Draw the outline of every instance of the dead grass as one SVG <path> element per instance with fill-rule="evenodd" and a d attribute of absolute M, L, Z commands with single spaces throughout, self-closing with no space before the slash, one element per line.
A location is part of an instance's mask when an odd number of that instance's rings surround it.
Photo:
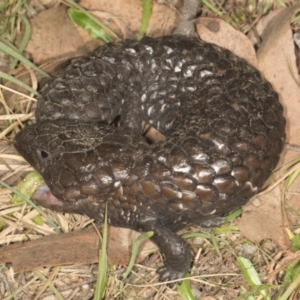
<path fill-rule="evenodd" d="M 205 231 L 194 228 L 184 231 L 189 233 L 193 232 L 201 234 L 187 239 L 196 257 L 191 272 L 191 284 L 197 299 L 209 295 L 219 299 L 247 299 L 247 296 L 255 296 L 251 299 L 264 299 L 259 294 L 256 287 L 249 284 L 242 274 L 236 263 L 237 256 L 242 256 L 250 259 L 268 292 L 271 299 L 276 299 L 286 289 L 283 280 L 286 268 L 300 258 L 290 253 L 285 253 L 269 240 L 256 244 L 249 242 L 239 233 L 234 221 L 230 224 L 226 224 L 222 228 L 231 226 L 228 231 L 224 230 L 219 231 L 213 230 Z M 14 274 L 13 266 L 8 263 L 0 265 L 0 299 L 92 299 L 97 278 L 97 265 L 78 265 L 45 267 L 32 271 L 19 274 Z M 15 85 L 4 85 L 0 91 L 1 108 L 0 123 L 1 128 L 0 139 L 0 179 L 14 187 L 31 168 L 14 150 L 11 143 L 16 132 L 22 127 L 29 123 L 34 121 L 33 112 L 35 108 L 36 100 Z M 176 291 L 164 284 L 158 283 L 155 271 L 162 261 L 158 253 L 152 253 L 142 265 L 135 265 L 133 270 L 124 283 L 121 278 L 126 269 L 124 266 L 110 266 L 106 291 L 104 299 L 180 299 Z M 12 243 L 19 243 L 39 238 L 46 235 L 55 234 L 55 230 L 49 224 L 45 218 L 40 216 L 43 224 L 36 224 L 32 219 L 40 214 L 27 204 L 23 203 L 12 204 L 13 193 L 9 189 L 2 187 L 0 191 L 0 248 Z M 215 14 L 219 15 L 228 20 L 244 33 L 249 33 L 262 15 L 268 11 L 266 1 L 229 1 L 223 5 L 221 1 L 208 1 L 216 10 Z M 45 209 L 50 218 L 65 232 L 79 230 L 91 226 L 91 220 L 84 216 L 57 213 Z M 23 34 L 19 31 L 20 21 L 17 15 L 14 28 L 5 35 L 11 43 Z M 287 299 L 300 299 L 298 285 Z M 38 80 L 32 72 L 28 71 L 32 81 L 31 87 L 36 90 Z M 268 10 L 272 10 L 280 6 L 278 1 L 272 1 L 272 6 Z M 11 63 L 7 56 L 1 65 L 6 67 Z M 213 15 L 210 9 L 204 7 L 204 14 Z M 292 211 L 295 217 L 299 218 L 299 211 Z M 294 231 L 297 235 L 300 229 L 295 226 Z M 10 12 L 16 7 L 9 7 Z M 5 9 L 2 13 L 8 13 Z M 22 12 L 27 8 L 23 7 Z M 12 29 L 7 27 L 7 31 Z"/>

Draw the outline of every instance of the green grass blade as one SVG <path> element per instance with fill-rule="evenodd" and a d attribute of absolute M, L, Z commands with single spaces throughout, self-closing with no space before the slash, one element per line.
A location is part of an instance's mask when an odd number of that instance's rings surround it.
<path fill-rule="evenodd" d="M 213 6 L 209 0 L 202 0 L 203 5 L 204 5 L 217 15 L 219 16 L 223 16 L 223 12 L 222 12 L 214 6 Z"/>
<path fill-rule="evenodd" d="M 142 2 L 142 21 L 140 29 L 138 35 L 138 40 L 142 39 L 145 34 L 147 28 L 151 17 L 152 11 L 152 0 L 141 0 Z"/>
<path fill-rule="evenodd" d="M 55 296 L 55 299 L 60 300 L 64 300 L 64 298 L 52 282 L 51 282 L 47 284 L 49 285 L 48 286 L 51 291 L 52 291 Z M 42 273 L 37 270 L 34 271 L 34 272 L 42 281 L 46 283 L 48 280 L 49 279 L 45 277 Z"/>
<path fill-rule="evenodd" d="M 16 50 L 11 47 L 10 47 L 1 41 L 0 42 L 0 51 L 1 51 L 11 56 L 20 61 L 27 66 L 31 68 L 43 76 L 47 77 L 51 77 L 48 74 L 39 68 L 34 64 L 30 61 L 24 57 Z"/>
<path fill-rule="evenodd" d="M 11 75 L 4 72 L 0 71 L 0 78 L 2 78 L 11 82 L 25 89 L 36 96 L 40 96 L 40 94 L 35 90 L 31 87 L 20 80 Z"/>
<path fill-rule="evenodd" d="M 37 210 L 40 214 L 44 216 L 49 223 L 57 232 L 61 233 L 61 231 L 59 227 L 50 219 L 48 215 L 33 202 L 27 197 L 26 197 L 18 191 L 10 186 L 4 182 L 0 180 L 0 184 L 11 191 L 16 194 L 29 204 L 31 206 Z"/>
<path fill-rule="evenodd" d="M 143 240 L 151 238 L 154 234 L 153 230 L 148 232 L 142 233 L 137 239 L 134 244 L 132 249 L 132 253 L 129 264 L 123 276 L 123 280 L 125 280 L 128 276 L 131 271 L 136 260 L 136 259 L 140 245 Z"/>
<path fill-rule="evenodd" d="M 0 3 L 0 11 L 1 11 L 7 7 L 10 3 L 9 4 L 9 0 L 4 1 L 1 5 Z"/>
<path fill-rule="evenodd" d="M 287 7 L 287 5 L 284 0 L 276 0 L 277 4 L 282 7 Z"/>
<path fill-rule="evenodd" d="M 182 235 L 183 238 L 186 239 L 190 238 L 194 238 L 201 237 L 199 238 L 209 239 L 210 241 L 211 237 L 211 234 L 198 232 L 194 232 L 196 233 L 191 233 Z"/>
<path fill-rule="evenodd" d="M 25 28 L 25 32 L 24 32 L 22 40 L 19 47 L 18 52 L 21 53 L 23 52 L 31 36 L 31 27 L 30 23 L 27 18 L 26 18 L 23 16 L 21 16 L 21 18 L 23 22 Z M 10 69 L 14 69 L 16 66 L 18 62 L 18 59 L 16 58 L 14 58 L 10 65 Z"/>
<path fill-rule="evenodd" d="M 224 226 L 222 227 L 218 227 L 213 230 L 213 234 L 216 235 L 218 235 L 226 233 L 238 233 L 239 231 L 238 227 L 236 226 Z"/>
<path fill-rule="evenodd" d="M 229 222 L 235 219 L 241 215 L 242 213 L 242 209 L 240 208 L 238 209 L 237 209 L 228 215 L 226 217 L 226 222 Z"/>
<path fill-rule="evenodd" d="M 300 166 L 299 169 L 296 170 L 291 174 L 287 177 L 285 184 L 285 188 L 288 189 L 298 176 L 300 172 Z"/>
<path fill-rule="evenodd" d="M 292 252 L 295 252 L 299 250 L 300 248 L 300 236 L 298 235 L 294 235 L 294 236 L 291 240 L 292 244 L 291 249 Z"/>
<path fill-rule="evenodd" d="M 103 229 L 102 243 L 101 250 L 99 253 L 98 273 L 97 280 L 96 290 L 94 296 L 94 300 L 101 300 L 103 297 L 106 288 L 107 276 L 107 251 L 108 231 L 107 208 L 106 204 L 105 216 L 104 220 Z"/>
<path fill-rule="evenodd" d="M 262 285 L 262 283 L 260 278 L 257 272 L 252 264 L 250 260 L 243 257 L 237 257 L 237 264 L 241 271 L 244 277 L 247 281 L 250 286 L 253 287 L 257 287 Z M 268 300 L 272 299 L 268 296 L 268 294 L 267 290 L 263 288 L 259 292 L 264 298 L 264 299 Z"/>
<path fill-rule="evenodd" d="M 300 19 L 299 13 L 300 9 L 296 9 L 294 12 L 293 16 L 290 23 L 292 24 L 299 21 Z"/>
<path fill-rule="evenodd" d="M 183 300 L 196 300 L 196 299 L 193 294 L 191 289 L 190 280 L 188 279 L 186 279 L 182 281 L 182 283 L 177 285 L 177 291 L 180 296 L 181 296 Z"/>
<path fill-rule="evenodd" d="M 300 284 L 300 272 L 297 277 L 295 279 L 290 285 L 287 289 L 282 296 L 279 297 L 275 300 L 284 300 L 293 299 L 289 297 L 292 295 L 291 294 L 295 292 L 298 288 Z M 294 299 L 296 299 L 295 297 Z"/>

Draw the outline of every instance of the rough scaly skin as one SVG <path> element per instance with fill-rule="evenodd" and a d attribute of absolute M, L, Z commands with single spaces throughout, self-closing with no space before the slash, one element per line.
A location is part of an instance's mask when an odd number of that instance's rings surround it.
<path fill-rule="evenodd" d="M 51 192 L 36 191 L 35 198 L 43 205 L 59 211 L 85 214 L 102 222 L 106 203 L 110 224 L 142 231 L 154 230 L 153 241 L 158 245 L 166 259 L 164 266 L 158 270 L 161 280 L 173 279 L 183 277 L 190 267 L 191 257 L 188 246 L 175 232 L 188 224 L 196 223 L 205 226 L 213 226 L 219 223 L 220 217 L 243 205 L 260 189 L 277 164 L 285 140 L 285 122 L 277 94 L 257 70 L 228 51 L 195 38 L 173 37 L 146 38 L 141 41 L 125 41 L 119 44 L 109 44 L 95 50 L 65 69 L 59 77 L 50 82 L 43 92 L 36 111 L 37 124 L 29 126 L 19 132 L 15 139 L 15 146 L 30 164 L 41 173 Z M 149 146 L 141 134 L 141 124 L 144 120 L 166 135 L 166 140 Z M 121 128 L 109 125 L 120 115 Z"/>

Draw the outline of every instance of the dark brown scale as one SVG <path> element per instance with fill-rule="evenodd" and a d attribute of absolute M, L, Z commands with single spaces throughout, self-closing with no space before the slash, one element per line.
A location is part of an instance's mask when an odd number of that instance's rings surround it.
<path fill-rule="evenodd" d="M 105 190 L 109 189 L 113 187 L 114 179 L 113 174 L 111 170 L 112 169 L 107 166 L 103 166 L 99 168 L 98 168 L 93 171 L 93 175 L 95 179 L 96 179 L 101 190 Z"/>
<path fill-rule="evenodd" d="M 215 202 L 219 195 L 219 193 L 218 189 L 214 186 L 210 184 L 199 184 L 194 191 L 201 201 L 211 202 Z"/>
<path fill-rule="evenodd" d="M 213 181 L 216 174 L 215 170 L 210 166 L 206 164 L 196 162 L 196 163 L 191 164 L 190 174 L 195 178 L 198 183 L 206 183 L 211 184 Z"/>
<path fill-rule="evenodd" d="M 250 171 L 248 167 L 241 165 L 239 166 L 235 166 L 232 171 L 231 174 L 238 182 L 244 182 L 249 181 L 250 177 Z"/>
<path fill-rule="evenodd" d="M 29 126 L 18 133 L 15 139 L 15 147 L 33 167 L 41 173 L 52 194 L 38 190 L 33 197 L 43 205 L 59 211 L 86 214 L 102 223 L 107 203 L 109 224 L 141 231 L 154 231 L 153 241 L 159 246 L 166 259 L 164 266 L 157 270 L 161 280 L 182 278 L 190 267 L 191 257 L 187 244 L 176 234 L 177 230 L 189 224 L 198 224 L 205 227 L 217 226 L 223 220 L 222 216 L 246 203 L 253 195 L 259 191 L 277 164 L 285 140 L 285 123 L 282 107 L 278 100 L 278 95 L 256 69 L 227 50 L 194 38 L 169 36 L 152 39 L 146 38 L 140 41 L 126 41 L 101 47 L 77 60 L 46 86 L 38 103 L 36 114 L 37 124 Z M 143 121 L 153 126 L 166 136 L 166 140 L 150 146 L 141 134 Z M 110 123 L 120 123 L 121 127 L 114 126 Z M 48 194 L 53 198 L 49 203 Z"/>

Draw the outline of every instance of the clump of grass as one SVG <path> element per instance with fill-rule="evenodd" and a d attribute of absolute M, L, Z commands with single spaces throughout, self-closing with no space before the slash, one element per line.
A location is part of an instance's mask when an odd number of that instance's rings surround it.
<path fill-rule="evenodd" d="M 299 298 L 300 272 L 298 255 L 286 262 L 280 268 L 282 257 L 279 250 L 274 246 L 269 253 L 266 249 L 268 241 L 254 246 L 258 249 L 250 259 L 237 254 L 236 247 L 245 243 L 252 244 L 242 237 L 234 223 L 241 212 L 240 210 L 228 217 L 227 221 L 233 222 L 209 231 L 199 231 L 194 228 L 192 233 L 184 235 L 196 255 L 195 263 L 188 281 L 184 282 L 177 290 L 184 299 L 193 299 L 194 295 L 202 289 L 202 294 L 222 294 L 228 297 L 227 290 L 238 299 L 275 299 L 282 300 Z M 10 295 L 6 294 L 6 299 L 12 299 L 24 291 L 28 293 L 33 289 L 35 294 L 32 298 L 53 295 L 58 299 L 64 298 L 65 289 L 69 287 L 74 276 L 74 292 L 84 290 L 83 286 L 87 285 L 90 290 L 96 288 L 95 299 L 111 296 L 136 299 L 145 295 L 150 298 L 172 299 L 178 294 L 162 283 L 152 283 L 158 278 L 152 275 L 157 266 L 156 262 L 162 263 L 157 253 L 151 255 L 149 260 L 155 259 L 151 266 L 135 265 L 131 263 L 127 270 L 122 266 L 116 266 L 107 271 L 106 266 L 106 245 L 107 237 L 104 229 L 102 240 L 103 246 L 101 253 L 99 269 L 94 266 L 64 266 L 49 268 L 42 268 L 38 271 L 17 275 L 23 286 L 17 285 L 14 291 Z M 35 227 L 26 228 L 26 222 L 22 223 L 22 230 L 17 230 L 20 220 L 24 219 L 29 210 L 38 210 L 43 225 L 52 226 L 50 231 L 67 231 L 84 227 L 90 225 L 91 221 L 81 216 L 43 214 L 45 210 L 28 204 L 12 203 L 13 193 L 19 194 L 3 180 L 0 198 L 0 237 L 1 245 L 5 245 L 9 237 L 16 242 L 23 241 L 26 237 L 33 238 L 40 234 L 40 224 L 35 224 Z M 0 49 L 9 59 L 7 64 L 10 69 L 14 69 L 22 64 L 46 77 L 48 75 L 23 56 L 23 52 L 30 36 L 31 30 L 27 12 L 26 1 L 6 1 L 0 5 L 0 12 L 5 17 L 1 19 Z M 216 15 L 225 19 L 236 28 L 247 34 L 260 18 L 274 8 L 287 5 L 287 1 L 231 1 L 203 1 L 205 14 Z M 85 18 L 86 29 L 100 38 L 105 31 L 105 42 L 118 38 L 115 33 L 111 32 L 91 16 L 74 1 L 66 1 L 71 7 L 69 14 L 76 24 L 82 23 Z M 288 193 L 291 184 L 299 174 L 299 159 L 291 165 L 285 166 L 286 173 L 282 173 L 277 183 L 281 182 L 286 179 L 286 193 Z M 2 141 L 6 141 L 13 136 L 12 132 L 19 123 L 14 124 L 19 117 L 14 117 L 18 114 L 23 114 L 23 111 L 5 109 L 11 123 L 1 133 Z M 0 71 L 0 77 L 8 81 L 12 81 L 34 95 L 38 95 L 36 88 L 23 83 L 10 74 Z M 144 15 L 139 38 L 144 35 L 151 10 L 151 1 L 143 1 L 145 6 Z M 293 247 L 291 251 L 299 251 L 299 234 L 294 232 L 299 228 L 291 228 L 289 232 Z M 227 273 L 208 273 L 216 265 L 220 268 L 226 266 Z M 270 280 L 265 274 L 269 274 L 272 266 L 278 266 Z M 14 166 L 7 171 L 14 174 Z M 5 274 L 4 266 L 0 271 L 1 275 Z M 29 170 L 28 165 L 19 168 Z M 97 285 L 95 273 L 99 273 Z M 22 35 L 19 27 L 24 28 Z M 24 193 L 21 186 L 19 192 Z M 200 239 L 201 243 L 197 244 Z"/>

